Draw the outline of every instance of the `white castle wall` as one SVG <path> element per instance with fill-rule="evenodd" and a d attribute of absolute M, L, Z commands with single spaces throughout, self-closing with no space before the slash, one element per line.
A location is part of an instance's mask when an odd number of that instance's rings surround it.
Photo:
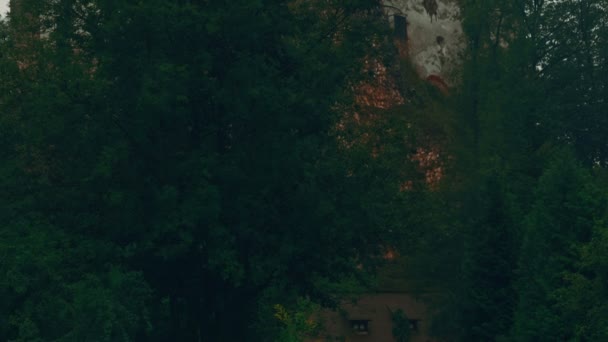
<path fill-rule="evenodd" d="M 461 54 L 465 47 L 464 37 L 460 17 L 460 8 L 455 0 L 437 0 L 438 9 L 437 14 L 437 20 L 433 17 L 433 22 L 423 6 L 423 0 L 383 0 L 386 12 L 393 26 L 393 14 L 406 16 L 407 24 L 408 48 L 410 58 L 421 76 L 425 78 L 432 75 L 438 76 L 449 85 L 453 85 L 456 78 L 454 71 L 458 69 Z M 441 43 L 438 43 L 438 36 L 440 39 Z"/>

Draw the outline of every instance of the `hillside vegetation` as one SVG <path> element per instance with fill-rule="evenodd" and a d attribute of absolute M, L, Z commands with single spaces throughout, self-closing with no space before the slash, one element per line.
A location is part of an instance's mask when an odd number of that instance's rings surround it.
<path fill-rule="evenodd" d="M 606 216 L 608 148 L 608 1 L 460 0 L 467 46 L 457 83 L 446 94 L 420 78 L 406 59 L 400 58 L 380 2 L 365 0 L 191 0 L 19 0 L 0 30 L 0 341 L 301 341 L 323 327 L 308 318 L 321 306 L 334 306 L 339 300 L 373 288 L 388 249 L 407 259 L 408 275 L 442 295 L 434 321 L 434 333 L 451 341 L 608 341 L 608 231 Z M 381 79 L 392 86 L 398 100 L 386 108 L 361 103 L 361 90 Z"/>

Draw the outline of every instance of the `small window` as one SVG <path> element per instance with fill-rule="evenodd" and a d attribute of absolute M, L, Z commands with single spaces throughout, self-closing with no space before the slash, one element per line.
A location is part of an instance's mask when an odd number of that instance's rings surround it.
<path fill-rule="evenodd" d="M 396 38 L 402 41 L 407 41 L 407 21 L 406 17 L 399 15 L 394 15 L 394 34 Z"/>
<path fill-rule="evenodd" d="M 410 319 L 409 322 L 410 326 L 410 330 L 413 332 L 418 332 L 419 330 L 419 320 L 415 319 Z"/>
<path fill-rule="evenodd" d="M 367 335 L 369 332 L 369 321 L 367 320 L 351 320 L 351 326 L 353 330 L 354 333 L 360 335 Z"/>

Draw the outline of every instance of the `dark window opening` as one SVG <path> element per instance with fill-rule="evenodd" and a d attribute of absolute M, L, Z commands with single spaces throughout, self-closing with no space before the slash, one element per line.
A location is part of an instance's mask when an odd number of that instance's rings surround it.
<path fill-rule="evenodd" d="M 360 335 L 365 335 L 369 333 L 369 321 L 367 320 L 351 320 L 350 322 L 354 333 Z"/>
<path fill-rule="evenodd" d="M 413 332 L 418 332 L 419 330 L 419 320 L 415 319 L 410 319 L 409 322 L 410 326 L 410 330 Z"/>
<path fill-rule="evenodd" d="M 407 22 L 406 17 L 399 15 L 394 15 L 394 33 L 396 38 L 402 41 L 407 41 Z"/>

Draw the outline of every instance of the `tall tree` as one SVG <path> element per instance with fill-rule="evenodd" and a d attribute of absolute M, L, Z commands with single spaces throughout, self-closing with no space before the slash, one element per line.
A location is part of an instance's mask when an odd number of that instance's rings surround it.
<path fill-rule="evenodd" d="M 213 3 L 202 1 L 22 1 L 21 12 L 12 14 L 9 38 L 3 41 L 2 77 L 6 88 L 2 100 L 3 163 L 2 234 L 8 238 L 1 252 L 12 253 L 12 246 L 22 246 L 3 268 L 11 274 L 0 292 L 9 304 L 1 306 L 3 317 L 11 317 L 1 332 L 10 339 L 119 340 L 264 340 L 272 314 L 260 317 L 277 303 L 291 304 L 300 295 L 330 305 L 333 295 L 330 285 L 362 272 L 356 265 L 369 265 L 382 244 L 388 214 L 395 211 L 391 199 L 375 189 L 379 178 L 342 151 L 334 133 L 342 103 L 351 103 L 353 85 L 363 78 L 363 57 L 372 56 L 382 28 L 376 1 L 236 1 Z M 44 258 L 36 261 L 33 250 L 44 249 Z M 51 326 L 47 317 L 59 317 Z M 86 329 L 95 324 L 100 330 Z"/>
<path fill-rule="evenodd" d="M 559 291 L 566 286 L 565 274 L 575 269 L 577 262 L 577 244 L 588 242 L 591 236 L 595 220 L 602 212 L 600 198 L 588 173 L 578 163 L 570 151 L 558 153 L 540 179 L 535 192 L 535 199 L 532 209 L 526 218 L 524 236 L 519 258 L 518 279 L 518 303 L 516 311 L 513 339 L 517 341 L 558 340 L 568 340 L 574 338 L 574 327 L 561 308 Z"/>

